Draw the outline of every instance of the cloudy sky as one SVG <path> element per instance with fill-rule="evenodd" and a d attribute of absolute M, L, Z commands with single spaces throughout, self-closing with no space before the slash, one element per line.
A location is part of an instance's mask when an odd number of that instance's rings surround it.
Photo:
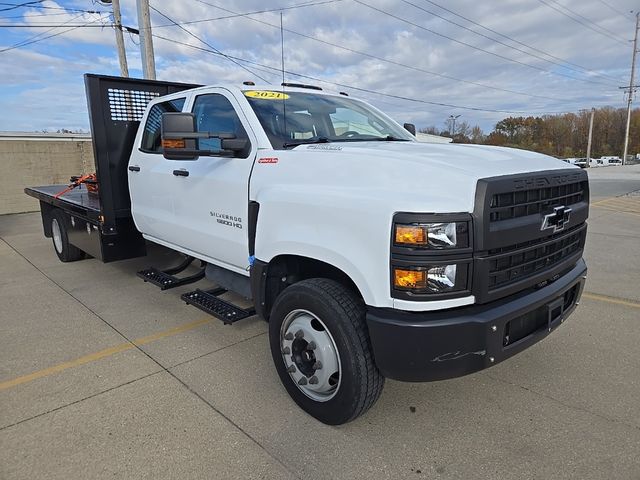
<path fill-rule="evenodd" d="M 489 131 L 504 116 L 567 112 L 608 105 L 621 108 L 626 104 L 619 86 L 629 83 L 634 18 L 630 10 L 640 10 L 640 0 L 507 0 L 483 2 L 476 0 L 243 0 L 192 0 L 170 1 L 151 0 L 157 78 L 163 80 L 208 84 L 237 83 L 245 80 L 281 82 L 280 8 L 284 19 L 285 64 L 288 81 L 310 83 L 366 99 L 401 122 L 412 121 L 419 127 L 434 125 L 442 129 L 448 115 L 461 115 L 460 119 Z M 0 107 L 0 131 L 26 131 L 89 128 L 82 76 L 86 72 L 116 75 L 120 74 L 109 7 L 92 0 L 44 0 L 13 8 L 28 0 L 0 0 Z M 131 76 L 142 77 L 137 35 L 124 34 Z M 135 0 L 121 0 L 124 26 L 137 27 Z M 215 51 L 238 59 L 234 63 Z"/>

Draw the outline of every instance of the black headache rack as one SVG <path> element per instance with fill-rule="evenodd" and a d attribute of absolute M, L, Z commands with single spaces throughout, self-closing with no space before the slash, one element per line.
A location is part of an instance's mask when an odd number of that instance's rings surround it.
<path fill-rule="evenodd" d="M 85 84 L 96 171 L 98 180 L 98 193 L 91 193 L 81 186 L 56 198 L 56 194 L 65 189 L 67 185 L 53 185 L 26 188 L 25 193 L 40 200 L 44 231 L 47 237 L 51 237 L 51 212 L 57 207 L 66 213 L 69 242 L 89 254 L 106 262 L 120 260 L 145 255 L 146 251 L 144 240 L 133 223 L 127 177 L 127 166 L 139 125 L 148 103 L 155 98 L 188 89 L 195 88 L 201 85 L 85 74 Z"/>

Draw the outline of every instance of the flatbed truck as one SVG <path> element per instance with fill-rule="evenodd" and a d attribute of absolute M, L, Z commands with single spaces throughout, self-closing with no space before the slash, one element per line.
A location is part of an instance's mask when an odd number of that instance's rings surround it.
<path fill-rule="evenodd" d="M 44 233 L 63 263 L 91 256 L 106 263 L 145 255 L 148 241 L 184 254 L 184 263 L 164 272 L 151 266 L 137 275 L 164 290 L 199 281 L 212 281 L 217 287 L 184 293 L 182 299 L 230 324 L 256 314 L 267 322 L 273 362 L 285 389 L 300 407 L 323 423 L 337 425 L 356 419 L 377 401 L 386 377 L 409 382 L 441 380 L 471 374 L 502 362 L 549 335 L 572 314 L 582 294 L 587 270 L 583 257 L 589 207 L 589 183 L 585 172 L 552 157 L 521 150 L 474 145 L 417 143 L 412 125 L 401 126 L 368 103 L 307 85 L 287 84 L 275 86 L 204 86 L 93 75 L 85 76 L 97 175 L 97 193 L 82 186 L 59 196 L 65 185 L 30 187 L 24 191 L 40 201 Z M 254 308 L 243 308 L 219 297 L 229 290 L 251 300 Z M 201 263 L 197 274 L 179 276 L 194 259 Z"/>

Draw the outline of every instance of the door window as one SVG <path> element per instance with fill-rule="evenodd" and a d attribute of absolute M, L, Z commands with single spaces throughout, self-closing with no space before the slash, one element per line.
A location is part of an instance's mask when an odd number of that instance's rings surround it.
<path fill-rule="evenodd" d="M 193 112 L 196 118 L 196 127 L 198 132 L 207 132 L 211 134 L 222 134 L 220 133 L 232 134 L 239 138 L 247 138 L 247 134 L 234 108 L 231 103 L 225 96 L 218 94 L 197 95 L 193 108 Z M 209 139 L 199 139 L 199 148 L 202 150 L 221 150 L 221 141 L 217 138 L 211 138 Z"/>
<path fill-rule="evenodd" d="M 161 122 L 162 114 L 168 112 L 181 112 L 186 98 L 178 98 L 171 100 L 156 104 L 150 109 L 143 133 L 141 145 L 141 150 L 148 153 L 161 153 Z"/>

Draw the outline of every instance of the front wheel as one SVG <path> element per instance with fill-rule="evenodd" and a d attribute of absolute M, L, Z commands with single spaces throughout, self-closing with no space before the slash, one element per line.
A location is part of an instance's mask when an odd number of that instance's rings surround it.
<path fill-rule="evenodd" d="M 383 391 L 384 379 L 374 364 L 365 318 L 365 309 L 363 301 L 351 291 L 335 281 L 327 279 L 308 279 L 295 284 L 284 290 L 276 300 L 269 322 L 269 333 L 272 356 L 281 381 L 292 398 L 302 409 L 323 423 L 337 425 L 351 421 L 368 410 L 375 402 Z"/>

